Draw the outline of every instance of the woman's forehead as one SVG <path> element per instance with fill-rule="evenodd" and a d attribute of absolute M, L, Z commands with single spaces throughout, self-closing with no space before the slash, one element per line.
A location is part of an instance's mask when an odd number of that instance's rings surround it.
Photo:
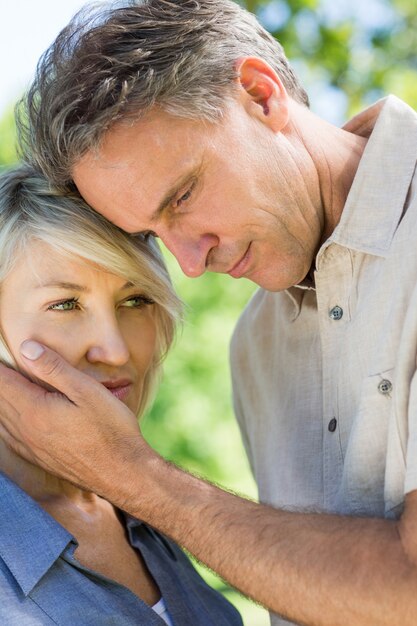
<path fill-rule="evenodd" d="M 98 264 L 75 253 L 41 240 L 31 239 L 27 244 L 4 281 L 9 282 L 22 281 L 35 287 L 67 286 L 83 290 L 90 284 L 100 282 L 106 284 L 110 287 L 125 288 L 131 284 L 125 277 L 117 276 Z"/>

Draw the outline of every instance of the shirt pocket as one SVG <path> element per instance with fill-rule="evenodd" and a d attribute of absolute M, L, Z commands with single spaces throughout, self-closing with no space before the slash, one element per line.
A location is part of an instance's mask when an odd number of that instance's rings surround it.
<path fill-rule="evenodd" d="M 357 411 L 354 416 L 345 456 L 341 495 L 343 499 L 342 508 L 343 512 L 356 515 L 384 516 L 385 508 L 384 488 L 389 435 L 393 408 L 393 396 L 395 392 L 394 373 L 394 368 L 388 368 L 377 373 L 366 376 L 363 380 Z"/>

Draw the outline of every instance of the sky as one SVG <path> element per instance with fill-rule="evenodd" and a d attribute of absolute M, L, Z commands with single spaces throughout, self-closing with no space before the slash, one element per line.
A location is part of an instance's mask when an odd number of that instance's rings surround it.
<path fill-rule="evenodd" d="M 0 118 L 8 106 L 15 102 L 28 84 L 34 72 L 38 58 L 53 40 L 59 31 L 79 8 L 85 4 L 85 0 L 0 0 L 0 64 L 1 78 L 0 101 Z"/>

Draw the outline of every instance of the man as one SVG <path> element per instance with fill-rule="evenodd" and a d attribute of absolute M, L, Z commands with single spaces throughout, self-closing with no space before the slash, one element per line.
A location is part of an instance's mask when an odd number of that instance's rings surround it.
<path fill-rule="evenodd" d="M 177 258 L 185 274 L 196 277 L 207 270 L 248 277 L 262 287 L 242 317 L 233 340 L 232 357 L 236 410 L 263 501 L 261 506 L 230 495 L 167 464 L 146 445 L 124 417 L 126 409 L 33 338 L 21 347 L 32 374 L 64 394 L 48 393 L 3 368 L 2 373 L 2 434 L 19 453 L 74 482 L 88 487 L 174 538 L 243 592 L 271 608 L 273 625 L 295 622 L 315 626 L 415 625 L 417 572 L 416 359 L 417 203 L 414 176 L 417 154 L 417 115 L 393 97 L 366 111 L 340 130 L 315 117 L 280 47 L 248 13 L 229 0 L 181 1 L 152 0 L 112 10 L 69 26 L 43 60 L 28 98 L 29 123 L 23 138 L 28 156 L 59 186 L 75 186 L 93 207 L 125 230 L 159 236 Z"/>

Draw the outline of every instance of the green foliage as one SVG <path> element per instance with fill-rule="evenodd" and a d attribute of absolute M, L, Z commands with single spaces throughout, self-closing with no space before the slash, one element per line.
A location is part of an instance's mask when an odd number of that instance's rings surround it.
<path fill-rule="evenodd" d="M 268 2 L 254 0 L 243 4 L 250 8 L 282 44 L 306 87 L 314 93 L 318 82 L 323 85 L 323 93 L 329 93 L 329 107 L 331 102 L 329 86 L 346 94 L 346 113 L 353 113 L 377 98 L 391 92 L 406 99 L 414 107 L 417 102 L 417 91 L 411 87 L 417 76 L 417 4 L 412 0 L 366 0 L 342 0 L 338 3 L 331 0 L 272 0 Z"/>
<path fill-rule="evenodd" d="M 17 158 L 15 145 L 16 141 L 16 137 L 13 113 L 13 109 L 10 109 L 0 121 L 0 166 L 6 166 L 16 162 Z"/>
<path fill-rule="evenodd" d="M 164 378 L 158 395 L 149 415 L 144 420 L 142 428 L 147 440 L 165 456 L 194 472 L 208 476 L 213 480 L 233 489 L 241 490 L 254 494 L 254 487 L 248 484 L 247 464 L 241 448 L 239 434 L 231 413 L 231 393 L 228 369 L 228 345 L 233 328 L 239 314 L 254 289 L 253 285 L 246 281 L 237 281 L 225 276 L 208 273 L 199 279 L 189 279 L 182 275 L 175 260 L 166 252 L 167 259 L 177 290 L 186 303 L 186 320 L 178 336 L 176 344 L 166 360 Z"/>

